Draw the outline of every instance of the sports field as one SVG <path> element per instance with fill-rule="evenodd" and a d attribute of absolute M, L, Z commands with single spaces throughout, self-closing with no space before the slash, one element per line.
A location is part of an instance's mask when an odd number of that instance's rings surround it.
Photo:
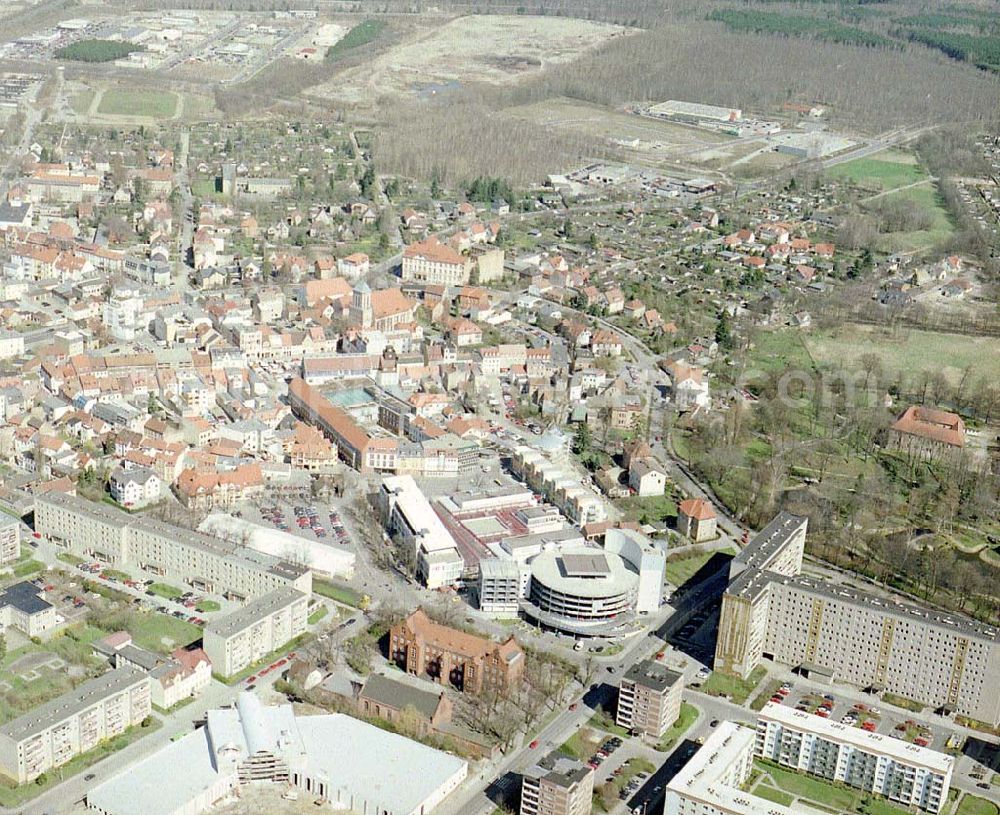
<path fill-rule="evenodd" d="M 889 190 L 915 183 L 927 178 L 927 174 L 911 154 L 900 151 L 888 150 L 871 157 L 856 159 L 827 169 L 826 174 L 833 178 L 839 178 L 848 180 L 859 185 L 884 190 Z"/>
<path fill-rule="evenodd" d="M 111 116 L 145 117 L 157 119 L 166 119 L 174 116 L 177 108 L 177 95 L 168 91 L 140 90 L 108 89 L 103 94 L 97 109 L 97 114 Z"/>

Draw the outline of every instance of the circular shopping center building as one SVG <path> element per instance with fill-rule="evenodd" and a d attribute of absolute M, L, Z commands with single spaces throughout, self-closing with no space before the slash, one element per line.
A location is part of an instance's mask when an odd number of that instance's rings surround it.
<path fill-rule="evenodd" d="M 531 579 L 528 602 L 524 606 L 525 612 L 544 626 L 577 635 L 600 636 L 609 634 L 634 618 L 634 606 L 639 577 L 635 570 L 618 554 L 591 547 L 581 546 L 567 549 L 543 551 L 531 561 Z"/>

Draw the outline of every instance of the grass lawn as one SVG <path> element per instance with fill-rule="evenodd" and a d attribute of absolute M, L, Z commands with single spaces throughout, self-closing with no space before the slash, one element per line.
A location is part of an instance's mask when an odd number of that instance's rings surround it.
<path fill-rule="evenodd" d="M 161 119 L 165 119 L 174 115 L 177 105 L 177 95 L 167 91 L 141 90 L 109 89 L 104 92 L 96 113 L 101 115 L 124 116 L 140 116 Z"/>
<path fill-rule="evenodd" d="M 123 749 L 141 738 L 154 732 L 162 726 L 161 722 L 154 717 L 149 717 L 147 727 L 136 726 L 109 740 L 103 742 L 93 749 L 72 759 L 61 767 L 49 771 L 40 777 L 42 783 L 35 782 L 13 787 L 13 781 L 0 775 L 0 807 L 16 807 L 36 797 L 56 785 L 88 768 L 114 753 Z"/>
<path fill-rule="evenodd" d="M 827 170 L 826 174 L 832 178 L 844 179 L 860 186 L 881 190 L 888 190 L 918 182 L 927 177 L 925 170 L 917 164 L 912 155 L 899 151 L 889 150 L 872 157 L 857 159 L 837 165 Z"/>
<path fill-rule="evenodd" d="M 668 560 L 665 567 L 665 579 L 674 586 L 681 586 L 697 573 L 713 556 L 714 552 L 705 552 Z"/>
<path fill-rule="evenodd" d="M 12 570 L 15 577 L 22 578 L 36 573 L 45 569 L 45 564 L 39 560 L 29 559 L 20 562 L 15 565 Z"/>
<path fill-rule="evenodd" d="M 718 672 L 713 672 L 711 676 L 702 684 L 701 691 L 709 695 L 722 696 L 729 696 L 734 703 L 742 706 L 766 674 L 766 668 L 762 666 L 757 666 L 746 680 Z"/>
<path fill-rule="evenodd" d="M 776 789 L 767 785 L 761 785 L 752 791 L 754 795 L 785 806 L 790 806 L 794 800 L 794 796 Z"/>
<path fill-rule="evenodd" d="M 629 737 L 629 731 L 626 729 L 615 724 L 611 714 L 603 710 L 598 710 L 589 721 L 590 726 L 618 736 L 624 739 Z"/>
<path fill-rule="evenodd" d="M 217 193 L 215 179 L 207 178 L 199 178 L 192 181 L 191 186 L 192 193 L 195 197 L 202 198 L 209 198 Z"/>
<path fill-rule="evenodd" d="M 314 625 L 323 619 L 328 614 L 328 608 L 324 605 L 320 605 L 308 616 L 308 622 L 310 625 Z"/>
<path fill-rule="evenodd" d="M 261 668 L 277 660 L 288 651 L 296 649 L 301 643 L 312 637 L 310 634 L 302 634 L 240 671 L 228 677 L 216 673 L 212 674 L 218 680 L 230 685 L 237 684 L 256 672 Z"/>
<path fill-rule="evenodd" d="M 770 777 L 777 788 L 787 793 L 821 803 L 832 808 L 847 811 L 853 810 L 859 798 L 859 793 L 849 789 L 836 787 L 820 779 L 781 768 L 768 762 L 755 760 L 755 766 Z"/>
<path fill-rule="evenodd" d="M 203 600 L 195 606 L 196 611 L 203 613 L 214 612 L 220 611 L 221 607 L 218 602 L 211 600 Z"/>
<path fill-rule="evenodd" d="M 95 91 L 89 88 L 71 95 L 69 99 L 70 104 L 74 112 L 80 115 L 84 115 L 88 113 L 91 105 L 95 96 Z"/>
<path fill-rule="evenodd" d="M 698 715 L 698 709 L 691 705 L 683 701 L 678 718 L 673 725 L 669 728 L 665 732 L 658 743 L 656 749 L 662 752 L 668 752 L 687 731 L 692 726 Z"/>
<path fill-rule="evenodd" d="M 782 684 L 782 680 L 771 680 L 765 687 L 754 699 L 750 706 L 751 710 L 759 712 L 775 694 Z"/>
<path fill-rule="evenodd" d="M 966 794 L 961 800 L 957 811 L 957 815 L 997 815 L 1000 810 L 996 804 L 988 800 Z"/>
<path fill-rule="evenodd" d="M 173 600 L 178 599 L 183 596 L 184 592 L 180 589 L 163 583 L 153 583 L 148 587 L 148 591 L 152 591 L 156 595 L 164 598 Z"/>
<path fill-rule="evenodd" d="M 618 504 L 624 513 L 627 519 L 644 523 L 649 523 L 677 517 L 677 506 L 672 499 L 664 495 L 660 496 L 640 497 L 636 496 L 620 500 Z"/>
<path fill-rule="evenodd" d="M 925 705 L 910 699 L 890 693 L 883 693 L 882 697 L 882 701 L 887 704 L 891 704 L 910 711 L 918 713 L 924 711 Z"/>
<path fill-rule="evenodd" d="M 363 603 L 363 597 L 360 593 L 349 587 L 335 584 L 326 581 L 313 579 L 313 592 L 320 595 L 355 608 L 361 608 Z"/>
<path fill-rule="evenodd" d="M 991 381 L 1000 380 L 1000 355 L 995 353 L 995 340 L 991 338 L 960 335 L 933 331 L 911 330 L 891 334 L 881 328 L 846 323 L 837 328 L 812 332 L 804 340 L 817 362 L 860 368 L 860 357 L 867 352 L 875 353 L 890 373 L 905 371 L 911 374 L 926 369 L 939 370 L 954 384 L 958 383 L 965 369 L 969 368 Z M 777 332 L 779 338 L 786 332 Z"/>
<path fill-rule="evenodd" d="M 0 721 L 6 722 L 70 690 L 77 684 L 102 672 L 105 666 L 104 660 L 94 657 L 89 643 L 97 636 L 104 633 L 85 627 L 73 627 L 54 637 L 46 643 L 37 645 L 32 643 L 10 650 L 0 661 L 0 680 L 10 687 L 10 691 L 0 694 Z M 61 660 L 62 664 L 59 668 L 34 665 L 18 664 L 23 658 L 32 655 Z M 27 671 L 27 667 L 32 667 L 38 677 L 32 678 Z"/>
<path fill-rule="evenodd" d="M 577 731 L 562 745 L 558 748 L 558 752 L 581 761 L 588 759 L 596 750 L 601 741 L 601 737 L 595 731 L 585 727 Z"/>
<path fill-rule="evenodd" d="M 181 646 L 187 645 L 201 637 L 201 629 L 189 622 L 156 612 L 136 612 L 132 618 L 128 627 L 135 643 L 142 648 L 166 654 Z"/>
<path fill-rule="evenodd" d="M 67 552 L 59 552 L 56 556 L 58 560 L 73 565 L 79 565 L 87 562 L 86 559 L 80 557 Z"/>
<path fill-rule="evenodd" d="M 908 232 L 887 233 L 879 239 L 880 247 L 889 252 L 922 249 L 945 241 L 955 230 L 935 185 L 927 184 L 899 191 L 885 198 L 903 199 L 914 209 L 926 211 L 932 218 L 928 229 Z"/>

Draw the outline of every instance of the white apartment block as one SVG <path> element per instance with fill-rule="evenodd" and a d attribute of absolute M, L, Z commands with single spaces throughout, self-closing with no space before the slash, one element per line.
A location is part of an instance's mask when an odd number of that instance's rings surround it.
<path fill-rule="evenodd" d="M 756 534 L 731 562 L 729 576 L 731 580 L 746 569 L 764 570 L 787 576 L 797 575 L 801 572 L 808 525 L 808 519 L 782 511 L 762 530 Z"/>
<path fill-rule="evenodd" d="M 103 740 L 111 738 L 140 723 L 151 713 L 151 681 L 146 673 L 132 667 L 122 667 L 86 682 L 58 698 L 0 726 L 0 766 L 5 774 L 21 783 L 25 783 L 95 747 Z"/>
<path fill-rule="evenodd" d="M 21 544 L 20 540 L 21 530 L 21 520 L 0 513 L 0 565 L 16 562 L 20 558 Z"/>
<path fill-rule="evenodd" d="M 309 595 L 290 587 L 284 587 L 255 600 L 236 612 L 210 622 L 204 630 L 203 649 L 211 661 L 213 670 L 224 678 L 236 674 L 306 631 Z"/>
<path fill-rule="evenodd" d="M 306 594 L 311 593 L 312 573 L 307 567 L 246 548 L 238 543 L 175 527 L 148 517 L 130 515 L 107 505 L 60 493 L 35 497 L 35 529 L 62 548 L 78 556 L 95 559 L 118 569 L 136 574 L 147 573 L 169 582 L 182 582 L 200 591 L 224 595 L 238 602 L 262 596 L 276 589 L 290 586 Z"/>
<path fill-rule="evenodd" d="M 665 788 L 664 815 L 795 815 L 792 810 L 742 791 L 741 787 L 749 777 L 753 764 L 755 734 L 753 730 L 728 721 L 723 721 L 713 730 L 703 746 L 698 751 L 670 781 Z"/>
<path fill-rule="evenodd" d="M 946 802 L 954 764 L 953 757 L 933 750 L 836 722 L 778 704 L 768 703 L 759 714 L 754 748 L 756 755 L 790 768 L 876 794 L 907 807 L 913 806 L 938 814 Z"/>
<path fill-rule="evenodd" d="M 532 489 L 542 494 L 545 499 L 561 509 L 570 520 L 579 525 L 604 521 L 608 516 L 608 505 L 594 492 L 583 485 L 578 475 L 566 466 L 553 461 L 534 448 L 522 445 L 516 448 L 512 460 L 512 471 Z"/>
<path fill-rule="evenodd" d="M 1000 723 L 1000 695 L 995 692 L 995 677 L 1000 675 L 1000 643 L 997 629 L 958 615 L 934 611 L 801 575 L 790 567 L 801 560 L 798 531 L 789 536 L 791 552 L 781 551 L 781 535 L 763 538 L 764 546 L 753 547 L 762 533 L 734 560 L 730 571 L 731 581 L 723 597 L 715 657 L 715 669 L 745 677 L 765 658 L 809 672 L 818 672 L 860 687 L 884 690 L 948 711 L 993 724 Z"/>
<path fill-rule="evenodd" d="M 0 330 L 0 359 L 4 360 L 16 357 L 24 354 L 25 350 L 24 334 L 4 330 Z"/>

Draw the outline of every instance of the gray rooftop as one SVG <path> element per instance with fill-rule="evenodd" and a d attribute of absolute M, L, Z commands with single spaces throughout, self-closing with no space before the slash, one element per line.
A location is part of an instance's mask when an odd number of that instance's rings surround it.
<path fill-rule="evenodd" d="M 565 574 L 570 577 L 595 577 L 609 575 L 610 569 L 606 556 L 602 554 L 565 553 L 561 558 Z"/>
<path fill-rule="evenodd" d="M 53 606 L 41 597 L 42 590 L 27 581 L 14 584 L 4 589 L 0 596 L 0 608 L 11 606 L 25 614 L 32 615 L 49 609 Z"/>
<path fill-rule="evenodd" d="M 483 579 L 502 579 L 504 578 L 518 580 L 520 574 L 518 566 L 515 561 L 503 558 L 487 558 L 479 561 L 480 575 Z"/>
<path fill-rule="evenodd" d="M 773 581 L 792 586 L 803 591 L 824 596 L 832 600 L 860 606 L 901 619 L 912 621 L 987 640 L 994 643 L 1000 641 L 1000 631 L 996 628 L 958 614 L 954 614 L 900 602 L 856 589 L 802 576 L 790 578 L 768 572 Z"/>
<path fill-rule="evenodd" d="M 308 597 L 303 593 L 292 587 L 288 586 L 274 590 L 247 604 L 233 613 L 211 621 L 205 629 L 206 633 L 211 633 L 221 637 L 230 637 L 263 620 L 272 614 Z"/>
<path fill-rule="evenodd" d="M 590 767 L 577 760 L 561 754 L 557 752 L 553 752 L 541 759 L 535 764 L 527 768 L 524 772 L 525 776 L 533 778 L 543 778 L 551 783 L 567 788 L 574 785 L 586 777 L 591 771 Z"/>
<path fill-rule="evenodd" d="M 429 720 L 437 710 L 442 692 L 438 690 L 423 689 L 380 674 L 374 674 L 369 677 L 361 691 L 361 695 L 372 700 L 399 710 L 411 706 Z"/>
<path fill-rule="evenodd" d="M 624 679 L 633 682 L 637 685 L 661 693 L 675 685 L 683 676 L 679 673 L 671 670 L 661 663 L 654 660 L 644 660 L 633 665 L 625 674 Z"/>
<path fill-rule="evenodd" d="M 87 681 L 76 688 L 49 702 L 1 726 L 0 735 L 18 742 L 41 733 L 119 693 L 149 680 L 143 671 L 127 666 L 111 671 L 99 677 Z"/>
<path fill-rule="evenodd" d="M 781 511 L 764 529 L 757 533 L 735 558 L 733 562 L 751 568 L 766 569 L 795 535 L 807 525 L 807 518 Z"/>
<path fill-rule="evenodd" d="M 235 542 L 231 542 L 190 530 L 177 527 L 144 515 L 131 515 L 106 504 L 93 502 L 80 497 L 57 492 L 52 492 L 36 498 L 36 504 L 45 503 L 72 511 L 86 517 L 112 526 L 129 528 L 164 537 L 194 548 L 198 548 L 219 556 L 254 562 L 264 571 L 292 580 L 296 579 L 307 571 L 309 567 L 281 560 L 272 556 L 250 551 Z"/>

